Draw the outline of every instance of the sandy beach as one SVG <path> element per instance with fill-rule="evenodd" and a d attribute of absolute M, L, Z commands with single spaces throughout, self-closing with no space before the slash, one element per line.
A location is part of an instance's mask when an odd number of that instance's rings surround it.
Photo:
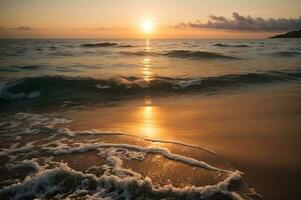
<path fill-rule="evenodd" d="M 301 145 L 300 141 L 301 97 L 300 93 L 301 89 L 300 85 L 288 85 L 273 85 L 262 88 L 250 88 L 246 91 L 240 91 L 223 95 L 193 96 L 174 96 L 162 98 L 155 98 L 147 97 L 138 101 L 133 101 L 107 108 L 93 109 L 89 111 L 72 112 L 65 115 L 75 120 L 70 126 L 75 129 L 92 129 L 122 131 L 144 137 L 183 142 L 189 144 L 193 144 L 210 149 L 220 154 L 245 175 L 246 180 L 250 187 L 254 187 L 258 193 L 262 194 L 264 198 L 269 200 L 284 199 L 296 199 L 298 195 L 299 180 L 301 175 L 299 154 Z"/>

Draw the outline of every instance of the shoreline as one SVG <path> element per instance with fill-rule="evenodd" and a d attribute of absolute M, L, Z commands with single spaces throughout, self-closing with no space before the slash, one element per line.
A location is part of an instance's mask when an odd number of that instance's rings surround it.
<path fill-rule="evenodd" d="M 300 177 L 301 175 L 298 171 L 300 164 L 298 160 L 298 154 L 301 144 L 298 132 L 301 127 L 299 122 L 301 117 L 300 94 L 301 88 L 299 84 L 289 85 L 272 86 L 238 92 L 236 94 L 204 96 L 195 95 L 172 97 L 158 98 L 152 99 L 148 97 L 143 102 L 131 101 L 126 104 L 114 107 L 96 109 L 91 111 L 71 112 L 66 115 L 75 121 L 70 126 L 76 129 L 95 129 L 115 131 L 122 131 L 144 137 L 169 140 L 175 140 L 208 148 L 222 155 L 239 170 L 243 171 L 248 184 L 267 199 L 295 198 L 296 196 L 288 191 L 287 187 L 298 189 L 298 182 L 294 181 L 294 177 Z"/>

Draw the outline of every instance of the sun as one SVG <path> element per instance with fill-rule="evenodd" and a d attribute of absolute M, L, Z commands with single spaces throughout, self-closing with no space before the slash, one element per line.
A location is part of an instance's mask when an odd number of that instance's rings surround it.
<path fill-rule="evenodd" d="M 150 20 L 145 20 L 142 22 L 141 29 L 144 33 L 149 34 L 152 32 L 153 32 L 154 26 L 153 22 Z"/>

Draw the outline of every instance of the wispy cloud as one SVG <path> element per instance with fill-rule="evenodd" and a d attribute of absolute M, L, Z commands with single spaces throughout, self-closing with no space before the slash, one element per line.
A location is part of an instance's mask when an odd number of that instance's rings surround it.
<path fill-rule="evenodd" d="M 20 26 L 13 29 L 15 30 L 28 31 L 33 29 L 33 28 L 26 26 Z"/>
<path fill-rule="evenodd" d="M 235 11 L 232 15 L 233 18 L 230 19 L 223 16 L 219 16 L 211 15 L 206 23 L 203 23 L 199 20 L 195 22 L 185 23 L 181 23 L 175 27 L 180 27 L 203 28 L 224 29 L 241 30 L 261 30 L 265 31 L 282 30 L 292 30 L 301 28 L 301 16 L 298 18 L 278 18 L 280 19 L 271 18 L 265 19 L 261 17 L 256 17 L 256 18 L 249 16 L 243 16 L 236 12 Z"/>

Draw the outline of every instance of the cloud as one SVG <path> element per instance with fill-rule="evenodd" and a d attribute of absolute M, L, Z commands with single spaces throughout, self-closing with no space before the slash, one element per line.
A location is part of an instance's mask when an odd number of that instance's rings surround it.
<path fill-rule="evenodd" d="M 30 27 L 24 26 L 20 26 L 13 29 L 15 30 L 28 31 L 33 29 Z"/>
<path fill-rule="evenodd" d="M 240 30 L 260 30 L 264 31 L 283 30 L 293 30 L 301 28 L 301 16 L 298 18 L 282 18 L 276 19 L 272 18 L 266 19 L 259 17 L 255 18 L 250 16 L 242 16 L 235 12 L 232 15 L 233 18 L 231 19 L 221 16 L 217 16 L 213 15 L 209 16 L 209 20 L 205 23 L 200 22 L 199 20 L 194 23 L 182 23 L 175 27 L 182 28 L 180 27 L 202 28 L 225 29 Z"/>

